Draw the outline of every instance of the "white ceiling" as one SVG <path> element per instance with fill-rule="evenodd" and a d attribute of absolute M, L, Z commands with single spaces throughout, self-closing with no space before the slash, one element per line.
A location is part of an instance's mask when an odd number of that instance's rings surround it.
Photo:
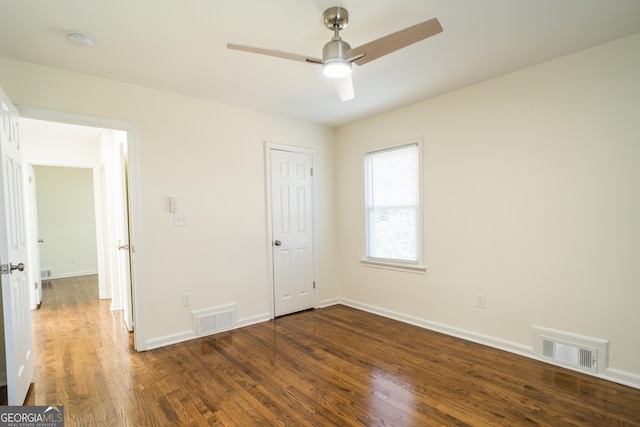
<path fill-rule="evenodd" d="M 26 61 L 305 120 L 331 126 L 337 126 L 406 105 L 564 55 L 640 32 L 640 0 L 430 0 L 134 0 L 0 0 L 0 56 Z M 322 12 L 331 5 L 348 8 L 351 22 L 340 35 L 354 47 L 436 16 L 445 30 L 441 33 L 360 67 L 355 66 L 353 76 L 356 99 L 341 103 L 330 82 L 321 74 L 321 66 L 225 49 L 228 42 L 255 46 L 320 57 L 322 47 L 333 35 L 322 23 Z M 86 33 L 95 40 L 92 48 L 77 48 L 66 42 L 66 34 L 73 31 Z"/>

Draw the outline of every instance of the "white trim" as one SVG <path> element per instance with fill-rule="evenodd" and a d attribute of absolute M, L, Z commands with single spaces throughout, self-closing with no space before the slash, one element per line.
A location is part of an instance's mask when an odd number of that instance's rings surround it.
<path fill-rule="evenodd" d="M 93 164 L 89 162 L 53 161 L 47 161 L 43 159 L 35 159 L 37 160 L 28 159 L 26 163 L 33 166 L 42 166 L 65 167 L 71 168 L 90 169 L 95 170 L 100 168 L 101 164 Z"/>
<path fill-rule="evenodd" d="M 368 267 L 372 267 L 385 269 L 398 271 L 402 271 L 414 273 L 418 273 L 422 274 L 426 272 L 426 267 L 417 264 L 386 262 L 382 261 L 378 261 L 374 259 L 361 259 L 360 262 Z"/>
<path fill-rule="evenodd" d="M 531 347 L 492 337 L 449 326 L 444 324 L 378 307 L 347 299 L 341 299 L 341 304 L 354 308 L 396 320 L 416 326 L 458 338 L 517 354 L 529 357 L 534 355 L 533 348 Z"/>
<path fill-rule="evenodd" d="M 396 144 L 392 144 L 385 146 L 381 148 L 376 148 L 369 150 L 365 151 L 364 155 L 378 154 L 380 153 L 392 151 L 403 148 L 412 146 L 414 145 L 419 146 L 422 142 L 422 137 L 416 137 Z"/>
<path fill-rule="evenodd" d="M 237 329 L 243 327 L 249 326 L 269 321 L 271 319 L 268 313 L 265 313 L 257 315 L 238 320 L 235 324 L 233 329 Z"/>
<path fill-rule="evenodd" d="M 187 341 L 192 340 L 198 338 L 205 338 L 203 337 L 197 337 L 196 333 L 192 330 L 188 330 L 190 331 L 186 331 L 157 338 L 149 340 L 145 343 L 146 345 L 146 350 L 152 350 Z"/>
<path fill-rule="evenodd" d="M 37 107 L 33 107 L 17 104 L 15 105 L 21 116 L 27 118 L 63 123 L 80 125 L 85 126 L 128 131 L 135 126 L 132 122 L 121 120 L 106 118 L 73 113 L 46 109 Z"/>
<path fill-rule="evenodd" d="M 226 332 L 260 323 L 266 322 L 271 319 L 269 313 L 264 313 L 262 314 L 238 320 L 232 328 L 212 334 L 204 336 L 198 337 L 195 330 L 190 330 L 148 340 L 145 344 L 146 350 L 151 350 L 196 339 L 206 339 L 209 337 Z"/>
<path fill-rule="evenodd" d="M 98 282 L 99 299 L 104 299 L 111 298 L 112 294 L 105 278 L 105 273 L 107 266 L 105 260 L 105 226 L 106 221 L 104 214 L 105 207 L 103 201 L 105 196 L 103 193 L 104 185 L 102 173 L 102 168 L 104 163 L 100 162 L 93 169 L 94 202 L 95 210 L 95 222 L 96 232 L 97 254 Z"/>
<path fill-rule="evenodd" d="M 143 351 L 147 349 L 147 342 L 145 338 L 144 294 L 142 229 L 140 191 L 138 133 L 136 124 L 132 122 L 38 108 L 20 105 L 15 105 L 22 117 L 49 121 L 127 131 L 129 178 L 129 202 L 131 239 L 130 243 L 132 253 L 135 253 L 136 263 L 131 265 L 132 277 L 133 311 L 135 328 L 134 339 L 134 350 Z"/>
<path fill-rule="evenodd" d="M 94 204 L 97 252 L 97 271 L 94 273 L 72 273 L 67 275 L 53 276 L 48 279 L 67 277 L 85 274 L 98 274 L 98 287 L 99 299 L 108 299 L 112 297 L 112 293 L 108 291 L 107 284 L 105 280 L 104 243 L 105 238 L 103 225 L 105 221 L 102 206 L 102 183 L 100 170 L 104 163 L 81 162 L 64 160 L 52 161 L 48 161 L 44 158 L 29 158 L 25 163 L 25 172 L 36 166 L 47 166 L 71 168 L 82 169 L 91 169 L 92 173 L 93 195 L 93 204 Z M 35 295 L 32 302 L 35 303 Z M 30 251 L 35 250 L 30 247 Z"/>
<path fill-rule="evenodd" d="M 633 388 L 640 389 L 640 374 L 637 374 L 611 368 L 607 368 L 601 376 L 599 373 L 598 377 L 605 379 L 624 385 L 628 386 Z"/>
<path fill-rule="evenodd" d="M 409 324 L 458 338 L 529 358 L 538 361 L 567 369 L 634 388 L 640 389 L 640 375 L 616 369 L 608 368 L 601 373 L 596 374 L 577 369 L 573 369 L 567 366 L 553 363 L 549 360 L 538 357 L 532 346 L 528 346 L 458 328 L 378 307 L 343 298 L 339 298 L 339 304 L 374 314 L 400 321 Z"/>
<path fill-rule="evenodd" d="M 98 274 L 98 270 L 91 270 L 89 271 L 82 271 L 72 272 L 61 274 L 52 275 L 52 276 L 45 279 L 43 280 L 52 280 L 64 278 L 77 277 L 89 275 L 94 275 Z"/>
<path fill-rule="evenodd" d="M 272 149 L 277 150 L 309 154 L 314 155 L 317 150 L 308 148 L 278 144 L 265 141 L 265 149 L 270 150 Z"/>
<path fill-rule="evenodd" d="M 320 308 L 324 308 L 335 305 L 341 304 L 341 299 L 339 298 L 333 298 L 329 299 L 320 301 Z"/>
<path fill-rule="evenodd" d="M 272 143 L 265 141 L 265 169 L 266 215 L 267 239 L 266 241 L 269 294 L 270 319 L 275 318 L 275 300 L 273 274 L 273 248 L 271 242 L 273 241 L 272 224 L 273 219 L 271 213 L 271 150 L 277 150 L 311 155 L 311 162 L 313 170 L 312 181 L 312 191 L 313 195 L 312 200 L 312 228 L 313 240 L 312 244 L 313 252 L 313 278 L 315 284 L 314 293 L 314 308 L 320 308 L 319 292 L 320 284 L 317 278 L 317 269 L 319 258 L 318 259 L 316 224 L 317 213 L 316 209 L 317 203 L 317 195 L 315 181 L 316 174 L 315 163 L 315 156 L 316 150 L 305 148 Z"/>

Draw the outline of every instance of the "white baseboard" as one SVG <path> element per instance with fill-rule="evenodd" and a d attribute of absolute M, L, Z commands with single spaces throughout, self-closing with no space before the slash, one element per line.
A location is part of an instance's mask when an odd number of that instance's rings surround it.
<path fill-rule="evenodd" d="M 198 338 L 197 334 L 192 330 L 182 332 L 161 337 L 152 339 L 146 340 L 146 350 L 152 350 L 163 347 L 171 345 L 176 344 Z"/>
<path fill-rule="evenodd" d="M 194 330 L 190 330 L 182 332 L 148 340 L 146 340 L 146 350 L 151 350 L 199 338 L 205 338 L 203 337 L 199 337 Z M 237 320 L 233 327 L 233 328 L 219 332 L 226 332 L 230 330 L 236 329 L 264 322 L 270 320 L 269 313 L 263 314 Z M 213 336 L 214 334 L 207 336 Z"/>
<path fill-rule="evenodd" d="M 640 375 L 616 369 L 611 368 L 607 368 L 601 375 L 596 375 L 599 377 L 610 381 L 628 386 L 633 388 L 640 389 Z"/>
<path fill-rule="evenodd" d="M 347 306 L 389 318 L 451 336 L 513 353 L 529 357 L 535 355 L 532 347 L 527 346 L 488 336 L 479 334 L 432 321 L 377 307 L 342 298 L 341 303 Z"/>
<path fill-rule="evenodd" d="M 320 307 L 324 308 L 334 305 L 340 304 L 374 314 L 465 340 L 522 356 L 545 363 L 554 364 L 537 356 L 532 346 L 528 346 L 454 327 L 425 319 L 343 298 L 335 298 L 320 301 Z M 640 389 L 640 375 L 607 367 L 603 372 L 595 374 L 579 370 L 574 371 L 603 379 L 634 388 Z M 183 332 L 153 339 L 146 341 L 146 349 L 150 350 L 199 338 L 193 330 Z M 232 329 L 236 329 L 271 320 L 269 313 L 262 314 L 238 320 Z M 564 369 L 571 369 L 563 365 Z"/>
<path fill-rule="evenodd" d="M 338 303 L 347 306 L 374 314 L 389 318 L 437 332 L 479 344 L 516 354 L 545 363 L 552 364 L 547 360 L 540 358 L 534 351 L 533 347 L 528 346 L 457 328 L 420 318 L 370 305 L 347 299 L 340 298 Z M 602 372 L 594 374 L 580 370 L 574 370 L 577 372 L 603 379 L 634 388 L 640 389 L 640 375 L 611 368 L 607 368 Z M 566 369 L 571 369 L 566 366 L 560 366 Z"/>
<path fill-rule="evenodd" d="M 337 305 L 341 303 L 341 299 L 339 298 L 333 298 L 331 299 L 320 301 L 320 303 L 319 307 L 321 308 L 325 308 L 333 305 Z"/>
<path fill-rule="evenodd" d="M 269 313 L 264 313 L 262 314 L 237 320 L 234 329 L 241 328 L 239 327 L 244 327 L 268 321 L 271 319 Z"/>
<path fill-rule="evenodd" d="M 59 274 L 53 275 L 50 277 L 41 280 L 44 281 L 65 278 L 77 277 L 89 275 L 94 275 L 98 274 L 98 270 L 92 271 L 71 272 L 69 273 Z"/>

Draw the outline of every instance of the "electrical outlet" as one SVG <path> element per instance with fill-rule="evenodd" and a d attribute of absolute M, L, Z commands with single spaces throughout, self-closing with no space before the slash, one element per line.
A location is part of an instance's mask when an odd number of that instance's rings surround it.
<path fill-rule="evenodd" d="M 174 217 L 174 225 L 177 226 L 187 226 L 188 224 L 188 219 L 186 214 L 180 214 L 176 213 Z"/>
<path fill-rule="evenodd" d="M 190 306 L 191 304 L 191 300 L 192 294 L 190 293 L 183 293 L 182 296 L 182 305 L 185 306 Z"/>
<path fill-rule="evenodd" d="M 477 307 L 480 308 L 486 308 L 486 296 L 483 294 L 477 294 Z"/>

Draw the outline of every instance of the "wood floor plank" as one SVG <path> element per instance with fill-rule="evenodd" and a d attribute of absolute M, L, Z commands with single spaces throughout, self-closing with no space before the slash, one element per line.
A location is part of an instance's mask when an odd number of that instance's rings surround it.
<path fill-rule="evenodd" d="M 640 426 L 640 390 L 613 383 L 342 306 L 337 306 L 285 316 L 271 321 L 139 354 L 132 350 L 132 335 L 125 330 L 120 312 L 109 311 L 110 301 L 98 301 L 96 275 L 46 281 L 43 287 L 43 304 L 33 315 L 36 372 L 27 405 L 64 405 L 67 425 L 77 426 L 406 426 Z"/>

